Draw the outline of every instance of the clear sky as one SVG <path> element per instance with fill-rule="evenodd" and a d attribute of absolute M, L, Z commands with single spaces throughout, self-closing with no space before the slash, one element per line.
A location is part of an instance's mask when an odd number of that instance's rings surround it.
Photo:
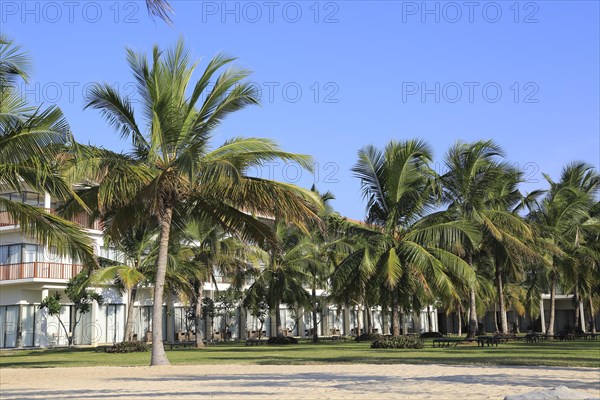
<path fill-rule="evenodd" d="M 78 140 L 122 151 L 127 147 L 94 110 L 83 111 L 84 94 L 92 81 L 108 81 L 127 93 L 133 93 L 132 79 L 125 60 L 125 46 L 148 52 L 154 43 L 169 47 L 182 35 L 195 56 L 205 61 L 220 51 L 239 57 L 239 64 L 255 71 L 251 79 L 262 89 L 261 106 L 249 108 L 228 119 L 214 135 L 217 144 L 232 136 L 253 136 L 274 138 L 285 150 L 312 155 L 318 164 L 314 174 L 303 172 L 300 177 L 294 166 L 272 166 L 260 174 L 309 186 L 315 181 L 320 190 L 331 190 L 337 198 L 333 206 L 344 215 L 361 219 L 365 212 L 358 181 L 350 171 L 360 147 L 371 143 L 382 147 L 389 139 L 423 138 L 433 146 L 440 171 L 445 150 L 456 140 L 493 139 L 504 147 L 509 159 L 524 171 L 528 181 L 523 188 L 525 192 L 544 185 L 542 171 L 557 179 L 562 166 L 572 160 L 584 160 L 598 167 L 600 155 L 599 1 L 468 1 L 464 2 L 422 1 L 171 1 L 175 11 L 173 27 L 149 18 L 142 1 L 0 1 L 0 29 L 28 49 L 35 61 L 34 79 L 25 89 L 30 102 L 57 103 L 65 112 Z"/>

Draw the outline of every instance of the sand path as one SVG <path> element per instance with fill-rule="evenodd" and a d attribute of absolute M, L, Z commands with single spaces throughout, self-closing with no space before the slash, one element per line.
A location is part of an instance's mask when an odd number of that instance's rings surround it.
<path fill-rule="evenodd" d="M 160 367 L 103 367 L 24 369 L 0 369 L 0 397 L 4 400 L 21 398 L 32 399 L 52 398 L 57 399 L 148 399 L 152 398 L 167 399 L 219 398 L 242 399 L 389 399 L 394 398 L 417 399 L 501 399 L 506 395 L 562 385 L 589 393 L 593 397 L 600 397 L 600 369 L 547 367 L 543 368 L 421 365 L 385 365 L 338 364 L 334 365 L 202 365 Z"/>

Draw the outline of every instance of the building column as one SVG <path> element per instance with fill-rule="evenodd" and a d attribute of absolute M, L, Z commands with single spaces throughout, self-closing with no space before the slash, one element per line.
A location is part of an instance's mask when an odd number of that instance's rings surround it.
<path fill-rule="evenodd" d="M 23 322 L 22 324 L 23 316 L 23 304 L 18 304 L 19 308 L 16 321 L 16 342 L 15 344 L 17 348 L 19 348 L 23 347 Z"/>
<path fill-rule="evenodd" d="M 39 339 L 40 347 L 44 348 L 48 347 L 48 343 L 47 320 L 48 314 L 46 309 L 40 309 L 40 337 Z M 42 289 L 41 296 L 42 302 L 47 296 L 48 298 L 49 291 L 48 289 Z"/>
<path fill-rule="evenodd" d="M 100 305 L 94 301 L 91 306 L 90 317 L 90 325 L 87 331 L 89 335 L 90 345 L 96 347 L 98 343 L 99 333 L 100 328 L 97 320 L 97 316 L 99 312 Z M 86 335 L 86 329 L 83 330 L 83 335 Z"/>
<path fill-rule="evenodd" d="M 44 195 L 44 208 L 49 209 L 51 208 L 51 197 L 49 193 L 45 192 Z"/>

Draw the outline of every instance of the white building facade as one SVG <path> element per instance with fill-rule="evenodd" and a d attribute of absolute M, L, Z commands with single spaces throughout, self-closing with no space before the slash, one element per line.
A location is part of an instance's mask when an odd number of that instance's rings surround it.
<path fill-rule="evenodd" d="M 95 288 L 103 297 L 104 301 L 101 305 L 94 303 L 89 314 L 75 316 L 72 307 L 64 292 L 68 280 L 80 272 L 83 266 L 67 258 L 57 256 L 51 247 L 41 246 L 23 233 L 19 226 L 13 223 L 6 212 L 0 211 L 0 348 L 42 347 L 68 345 L 68 339 L 64 329 L 57 317 L 47 315 L 46 311 L 39 307 L 44 298 L 58 291 L 63 305 L 60 319 L 70 333 L 76 319 L 80 319 L 73 333 L 75 345 L 93 346 L 123 341 L 128 304 L 128 295 L 111 286 Z M 368 311 L 359 305 L 341 310 L 331 304 L 317 316 L 319 336 L 342 335 L 354 335 L 364 332 L 369 318 L 374 332 L 386 334 L 390 332 L 389 310 L 385 313 L 378 307 Z M 274 316 L 267 316 L 261 328 L 261 322 L 239 306 L 202 324 L 203 337 L 210 340 L 243 339 L 260 336 L 267 337 L 277 334 Z M 416 313 L 401 314 L 401 332 L 416 333 L 435 331 L 452 333 L 458 330 L 456 314 L 447 314 L 431 306 Z M 188 316 L 190 305 L 165 292 L 163 336 L 168 341 L 176 341 L 195 328 Z M 152 287 L 141 287 L 138 291 L 134 305 L 133 331 L 137 340 L 147 340 L 152 324 Z M 312 336 L 312 313 L 289 309 L 282 305 L 280 310 L 282 326 L 286 334 L 301 337 Z M 93 240 L 97 255 L 118 261 L 119 255 L 115 250 L 105 246 L 100 225 L 96 222 L 90 224 L 86 217 L 74 219 Z M 49 195 L 41 195 L 33 192 L 5 193 L 0 195 L 13 201 L 19 201 L 51 211 L 57 207 Z M 559 296 L 556 329 L 560 330 L 575 319 L 571 296 Z M 217 282 L 207 282 L 204 288 L 205 295 L 211 297 L 218 291 L 225 291 L 230 285 L 217 276 Z M 521 330 L 526 330 L 529 322 L 509 312 L 509 322 L 518 323 Z M 488 313 L 482 320 L 487 331 L 493 331 L 493 314 Z M 547 315 L 549 310 L 549 300 L 545 299 Z"/>

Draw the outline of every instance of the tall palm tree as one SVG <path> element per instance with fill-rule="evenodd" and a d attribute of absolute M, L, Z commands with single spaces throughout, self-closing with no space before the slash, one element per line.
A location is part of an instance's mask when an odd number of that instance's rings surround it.
<path fill-rule="evenodd" d="M 489 190 L 481 212 L 490 222 L 485 227 L 483 231 L 483 242 L 480 250 L 490 256 L 494 271 L 494 280 L 496 287 L 496 301 L 499 306 L 500 322 L 499 330 L 503 333 L 509 333 L 504 285 L 507 278 L 509 282 L 519 282 L 522 278 L 521 273 L 525 265 L 535 262 L 545 262 L 536 250 L 532 248 L 533 234 L 531 227 L 518 214 L 523 197 L 517 188 L 522 179 L 522 172 L 501 163 L 495 183 Z"/>
<path fill-rule="evenodd" d="M 268 225 L 252 216 L 258 214 L 303 226 L 307 221 L 318 218 L 314 210 L 319 208 L 319 198 L 309 191 L 292 185 L 248 176 L 248 170 L 276 158 L 295 161 L 310 169 L 310 157 L 281 151 L 271 140 L 251 138 L 235 138 L 216 148 L 210 147 L 212 133 L 227 115 L 257 102 L 255 90 L 251 84 L 242 81 L 250 74 L 245 70 L 228 66 L 234 59 L 220 54 L 211 60 L 196 83 L 190 81 L 198 63 L 193 63 L 181 39 L 174 47 L 163 53 L 156 45 L 149 61 L 145 54 L 127 50 L 127 60 L 137 83 L 137 91 L 140 97 L 140 110 L 134 110 L 132 99 L 120 94 L 107 84 L 97 84 L 91 89 L 86 108 L 97 109 L 110 125 L 130 142 L 130 150 L 125 155 L 96 150 L 79 153 L 70 174 L 71 179 L 89 182 L 88 194 L 101 213 L 112 209 L 123 222 L 140 215 L 157 217 L 159 229 L 152 327 L 152 350 L 151 365 L 168 364 L 162 339 L 162 306 L 170 236 L 173 221 L 191 219 L 208 220 L 245 240 L 277 243 Z M 143 116 L 138 120 L 136 111 Z"/>
<path fill-rule="evenodd" d="M 556 290 L 558 285 L 567 286 L 567 281 L 575 282 L 579 280 L 574 275 L 577 271 L 573 266 L 577 259 L 577 255 L 582 256 L 582 244 L 585 249 L 585 231 L 589 233 L 594 224 L 587 226 L 588 222 L 593 220 L 591 213 L 597 200 L 597 194 L 600 187 L 600 177 L 594 168 L 586 163 L 575 162 L 563 167 L 560 180 L 556 182 L 546 175 L 544 176 L 551 187 L 539 205 L 532 209 L 528 217 L 536 227 L 541 238 L 559 248 L 561 252 L 546 253 L 550 265 L 549 272 L 551 308 L 547 335 L 553 336 L 555 332 L 555 310 Z"/>
<path fill-rule="evenodd" d="M 508 173 L 506 165 L 501 162 L 505 155 L 500 147 L 492 141 L 480 141 L 470 144 L 458 142 L 449 149 L 445 159 L 445 163 L 448 170 L 441 178 L 441 182 L 443 189 L 443 199 L 448 204 L 447 217 L 451 219 L 469 224 L 480 232 L 485 240 L 493 241 L 497 246 L 505 240 L 515 244 L 516 236 L 507 234 L 513 229 L 523 234 L 527 233 L 526 226 L 520 221 L 519 217 L 500 207 L 506 200 L 502 196 L 514 197 L 514 188 L 502 184 Z M 468 338 L 474 337 L 478 329 L 477 304 L 475 280 L 469 289 L 469 313 Z M 471 246 L 465 246 L 464 259 L 471 268 L 476 269 L 477 265 L 475 258 L 478 248 Z M 500 268 L 507 259 L 505 252 L 501 252 L 496 255 Z M 492 194 L 503 195 L 490 198 Z"/>
<path fill-rule="evenodd" d="M 404 274 L 419 282 L 426 293 L 432 297 L 436 291 L 447 292 L 454 290 L 449 275 L 450 271 L 467 280 L 475 279 L 473 272 L 463 260 L 452 252 L 459 251 L 457 243 L 471 243 L 474 238 L 471 230 L 461 222 L 437 220 L 436 216 L 426 217 L 432 210 L 435 204 L 435 175 L 429 166 L 432 156 L 430 147 L 421 140 L 409 140 L 401 142 L 391 141 L 382 152 L 371 145 L 359 151 L 359 159 L 353 171 L 361 181 L 363 196 L 367 201 L 367 222 L 372 225 L 371 232 L 372 240 L 376 238 L 374 250 L 362 249 L 347 258 L 345 262 L 356 263 L 356 258 L 363 260 L 358 264 L 375 267 L 375 275 L 386 289 L 392 293 L 392 334 L 396 336 L 400 334 L 399 319 L 399 282 Z M 365 261 L 365 257 L 373 257 L 371 261 Z"/>
<path fill-rule="evenodd" d="M 319 195 L 324 205 L 324 210 L 320 216 L 325 226 L 323 227 L 315 223 L 311 230 L 309 240 L 310 243 L 307 250 L 310 254 L 305 267 L 310 277 L 309 285 L 311 292 L 311 302 L 313 330 L 313 342 L 318 342 L 317 315 L 319 309 L 324 310 L 325 296 L 317 297 L 317 288 L 326 289 L 336 265 L 340 263 L 346 255 L 350 253 L 353 249 L 343 231 L 344 222 L 341 216 L 334 211 L 330 203 L 335 198 L 331 192 L 327 192 Z M 319 193 L 313 185 L 312 191 Z"/>
<path fill-rule="evenodd" d="M 25 100 L 15 88 L 14 82 L 29 79 L 30 60 L 28 54 L 6 36 L 0 34 L 0 186 L 3 190 L 23 193 L 31 190 L 41 193 L 48 193 L 56 200 L 63 200 L 74 195 L 72 188 L 61 175 L 61 159 L 64 152 L 74 142 L 68 124 L 60 109 L 55 106 L 46 108 L 29 106 Z M 90 239 L 73 223 L 48 212 L 42 208 L 36 207 L 0 196 L 0 213 L 5 213 L 9 219 L 20 225 L 24 233 L 34 238 L 42 245 L 51 245 L 61 255 L 68 255 L 92 268 L 96 263 Z"/>

